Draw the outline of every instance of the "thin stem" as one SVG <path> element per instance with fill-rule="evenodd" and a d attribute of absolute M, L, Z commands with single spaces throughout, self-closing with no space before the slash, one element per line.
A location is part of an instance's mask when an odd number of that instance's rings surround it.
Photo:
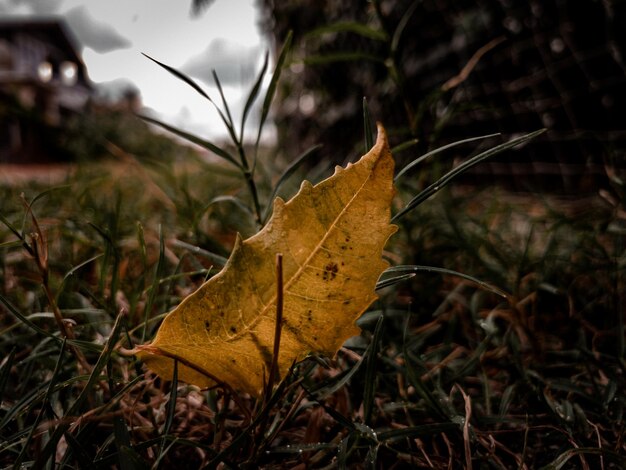
<path fill-rule="evenodd" d="M 263 225 L 262 218 L 262 213 L 259 200 L 256 184 L 254 181 L 253 173 L 250 169 L 248 165 L 242 145 L 239 143 L 237 144 L 243 167 L 242 172 L 248 186 L 250 192 L 252 196 L 254 206 L 255 218 L 257 224 L 260 229 Z"/>
<path fill-rule="evenodd" d="M 274 383 L 278 377 L 279 373 L 279 360 L 280 342 L 282 329 L 283 307 L 283 255 L 279 252 L 276 256 L 276 273 L 277 289 L 276 312 L 276 320 L 272 361 L 271 368 L 269 372 L 268 383 L 266 389 L 266 401 L 270 398 Z"/>
<path fill-rule="evenodd" d="M 43 279 L 43 287 L 49 304 L 53 312 L 56 321 L 62 335 L 69 340 L 74 340 L 75 336 L 72 328 L 67 327 L 64 319 L 53 294 L 49 286 L 47 272 L 46 275 L 42 275 Z M 81 350 L 77 346 L 70 344 L 69 347 L 85 372 L 90 372 L 92 368 Z"/>
<path fill-rule="evenodd" d="M 32 204 L 29 204 L 24 198 L 22 200 L 27 212 L 30 216 L 35 232 L 31 236 L 32 240 L 30 247 L 27 251 L 33 257 L 41 275 L 43 288 L 59 329 L 64 338 L 71 340 L 75 339 L 74 333 L 72 329 L 67 327 L 64 319 L 49 285 L 48 250 L 46 237 L 40 226 L 32 210 Z M 87 372 L 91 372 L 91 366 L 80 349 L 74 345 L 70 344 L 69 347 L 83 369 Z M 23 241 L 27 247 L 29 245 L 23 238 Z"/>

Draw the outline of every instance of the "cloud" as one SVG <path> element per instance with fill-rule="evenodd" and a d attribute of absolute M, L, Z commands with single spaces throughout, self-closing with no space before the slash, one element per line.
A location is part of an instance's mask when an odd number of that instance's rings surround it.
<path fill-rule="evenodd" d="M 181 68 L 182 72 L 212 85 L 215 83 L 211 71 L 215 70 L 221 83 L 225 85 L 232 85 L 237 86 L 250 82 L 258 71 L 260 56 L 258 47 L 247 47 L 222 39 L 214 39 L 204 51 L 188 60 Z"/>
<path fill-rule="evenodd" d="M 7 11 L 16 12 L 21 11 L 36 15 L 51 15 L 57 13 L 64 0 L 10 0 L 9 3 L 11 6 L 0 5 L 0 8 L 5 7 Z"/>
<path fill-rule="evenodd" d="M 101 54 L 116 50 L 130 47 L 131 43 L 128 39 L 122 36 L 112 27 L 97 21 L 92 17 L 84 6 L 80 6 L 69 10 L 66 14 L 66 20 L 69 26 L 81 45 L 88 47 Z"/>
<path fill-rule="evenodd" d="M 121 100 L 127 93 L 133 93 L 141 95 L 141 93 L 137 86 L 133 81 L 126 78 L 120 78 L 102 82 L 96 84 L 96 93 L 99 99 L 110 102 L 115 102 Z"/>

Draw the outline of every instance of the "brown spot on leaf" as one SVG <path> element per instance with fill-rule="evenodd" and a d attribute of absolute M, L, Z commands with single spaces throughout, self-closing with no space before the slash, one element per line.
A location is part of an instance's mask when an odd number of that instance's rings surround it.
<path fill-rule="evenodd" d="M 330 262 L 324 267 L 323 278 L 325 280 L 334 280 L 338 271 L 338 266 L 335 262 Z"/>

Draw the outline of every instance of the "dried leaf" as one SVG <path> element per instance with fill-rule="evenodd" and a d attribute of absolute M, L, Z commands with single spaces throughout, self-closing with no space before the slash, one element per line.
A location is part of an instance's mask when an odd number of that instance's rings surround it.
<path fill-rule="evenodd" d="M 283 254 L 283 318 L 278 367 L 281 377 L 286 373 L 294 360 L 301 360 L 310 352 L 334 355 L 347 338 L 360 333 L 354 322 L 376 298 L 375 289 L 376 281 L 389 264 L 382 259 L 383 246 L 398 227 L 390 224 L 390 205 L 394 194 L 393 181 L 394 164 L 383 127 L 379 125 L 377 142 L 373 148 L 355 164 L 337 168 L 333 176 L 314 186 L 304 180 L 299 193 L 286 203 L 280 198 L 275 199 L 273 214 L 267 225 L 256 235 L 244 241 L 238 238 L 230 258 L 223 270 L 204 284 L 167 315 L 153 342 L 137 348 L 137 353 L 150 369 L 167 379 L 171 378 L 175 358 L 179 361 L 178 378 L 205 388 L 222 381 L 233 388 L 259 395 L 271 368 L 275 326 L 277 290 L 275 267 L 275 254 Z"/>

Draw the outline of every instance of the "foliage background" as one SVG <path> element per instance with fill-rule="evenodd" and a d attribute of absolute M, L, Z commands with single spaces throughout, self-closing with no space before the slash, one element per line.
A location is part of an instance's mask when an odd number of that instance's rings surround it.
<path fill-rule="evenodd" d="M 387 0 L 342 2 L 294 0 L 278 2 L 262 1 L 265 29 L 278 42 L 293 28 L 296 58 L 306 65 L 293 67 L 285 72 L 283 97 L 275 108 L 282 146 L 293 154 L 315 143 L 330 144 L 341 155 L 354 151 L 353 143 L 342 137 L 358 133 L 360 125 L 352 117 L 360 112 L 362 98 L 367 96 L 371 111 L 402 141 L 412 137 L 419 139 L 418 149 L 423 153 L 436 141 L 437 145 L 490 132 L 500 132 L 506 136 L 543 127 L 549 129 L 545 136 L 521 152 L 492 160 L 473 172 L 472 182 L 522 190 L 530 189 L 571 194 L 592 193 L 606 181 L 603 166 L 607 161 L 625 168 L 626 34 L 620 25 L 626 24 L 625 2 L 488 0 L 434 1 Z M 450 81 L 472 63 L 471 72 L 452 88 Z M 302 100 L 315 103 L 314 110 L 300 107 Z"/>

